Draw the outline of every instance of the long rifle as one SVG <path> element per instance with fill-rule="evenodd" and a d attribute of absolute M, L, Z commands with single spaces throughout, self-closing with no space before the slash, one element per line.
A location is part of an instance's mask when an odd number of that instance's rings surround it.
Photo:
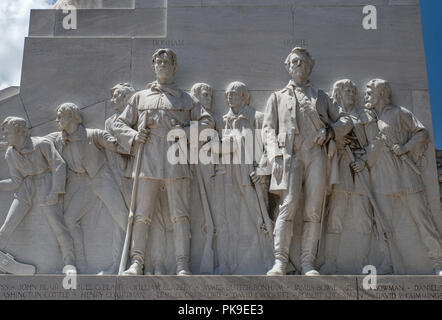
<path fill-rule="evenodd" d="M 387 243 L 394 270 L 396 274 L 405 274 L 405 271 L 403 263 L 402 258 L 399 252 L 394 234 L 388 219 L 382 212 L 379 207 L 371 191 L 367 182 L 361 174 L 362 173 L 355 173 L 365 191 L 369 199 L 374 210 L 375 221 L 380 226 L 381 232 L 385 234 L 387 239 Z M 355 162 L 355 158 L 348 144 L 345 148 L 348 155 L 352 163 Z"/>
<path fill-rule="evenodd" d="M 136 154 L 135 167 L 135 174 L 133 182 L 133 186 L 131 195 L 131 199 L 130 208 L 126 233 L 119 269 L 119 275 L 122 275 L 126 268 L 129 255 L 129 251 L 130 245 L 132 239 L 132 235 L 134 215 L 136 208 L 136 202 L 138 190 L 139 179 L 139 175 L 141 167 L 141 162 L 144 151 L 144 143 L 140 143 Z M 140 130 L 146 129 L 147 117 L 147 113 L 142 120 L 142 125 Z"/>

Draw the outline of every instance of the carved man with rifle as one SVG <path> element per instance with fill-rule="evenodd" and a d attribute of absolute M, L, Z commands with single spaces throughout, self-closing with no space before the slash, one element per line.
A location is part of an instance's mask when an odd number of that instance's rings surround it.
<path fill-rule="evenodd" d="M 143 273 L 146 244 L 153 213 L 158 199 L 160 188 L 165 187 L 167 191 L 170 211 L 173 224 L 173 232 L 177 269 L 177 275 L 190 275 L 190 181 L 191 175 L 189 165 L 187 161 L 175 163 L 171 162 L 168 156 L 170 148 L 178 142 L 168 141 L 167 137 L 172 129 L 182 128 L 188 139 L 190 130 L 190 121 L 199 121 L 199 129 L 214 126 L 212 117 L 184 91 L 178 88 L 174 81 L 174 77 L 177 69 L 177 56 L 171 49 L 157 49 L 152 58 L 152 68 L 156 74 L 156 80 L 148 85 L 146 90 L 135 93 L 128 105 L 116 121 L 115 133 L 121 146 L 125 148 L 133 154 L 137 153 L 134 169 L 134 184 L 131 207 L 131 213 L 134 218 L 132 233 L 126 237 L 125 251 L 128 246 L 127 240 L 131 237 L 130 256 L 130 267 L 122 274 L 129 275 L 139 275 Z M 125 252 L 123 252 L 122 266 L 125 264 Z"/>
<path fill-rule="evenodd" d="M 419 120 L 409 111 L 402 107 L 391 105 L 391 90 L 388 82 L 380 79 L 374 79 L 367 84 L 365 96 L 366 107 L 370 112 L 374 120 L 371 127 L 367 127 L 366 131 L 369 142 L 367 157 L 366 161 L 359 160 L 352 164 L 353 169 L 358 173 L 366 166 L 370 168 L 374 197 L 380 210 L 385 216 L 385 220 L 390 226 L 394 220 L 394 214 L 397 213 L 410 215 L 416 226 L 419 235 L 427 250 L 428 256 L 432 263 L 436 275 L 442 275 L 442 252 L 441 239 L 431 215 L 427 201 L 423 181 L 420 175 L 419 170 L 415 163 L 420 159 L 427 146 L 429 136 L 428 132 Z M 395 273 L 399 273 L 397 263 L 392 261 Z M 392 233 L 393 238 L 397 233 L 393 226 Z M 395 241 L 390 237 L 389 241 Z"/>

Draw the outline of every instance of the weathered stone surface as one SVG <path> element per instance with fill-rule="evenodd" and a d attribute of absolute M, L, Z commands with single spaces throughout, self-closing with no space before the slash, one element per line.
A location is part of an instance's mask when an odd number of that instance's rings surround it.
<path fill-rule="evenodd" d="M 138 91 L 155 79 L 150 56 L 158 47 L 170 47 L 178 53 L 177 85 L 188 91 L 195 82 L 206 82 L 214 88 L 214 111 L 220 116 L 229 111 L 224 91 L 232 80 L 243 81 L 250 90 L 252 107 L 262 112 L 272 92 L 283 88 L 289 79 L 282 62 L 292 48 L 299 45 L 307 47 L 317 61 L 311 83 L 330 93 L 335 79 L 351 78 L 362 92 L 366 82 L 372 78 L 384 78 L 392 82 L 393 104 L 404 106 L 413 112 L 432 133 L 432 128 L 418 2 L 407 0 L 378 0 L 370 2 L 378 8 L 378 30 L 364 31 L 361 24 L 364 1 L 354 0 L 277 0 L 273 1 L 193 0 L 169 0 L 167 4 L 167 35 L 165 20 L 165 1 L 140 0 L 119 2 L 123 8 L 135 4 L 135 10 L 119 10 L 117 1 L 103 0 L 103 6 L 114 9 L 79 10 L 79 30 L 67 31 L 61 27 L 62 11 L 36 10 L 32 12 L 29 37 L 26 41 L 20 96 L 13 90 L 9 93 L 0 93 L 0 116 L 17 115 L 29 120 L 33 135 L 43 135 L 58 130 L 55 121 L 55 107 L 64 102 L 73 101 L 81 107 L 87 127 L 104 128 L 104 122 L 112 113 L 109 101 L 109 88 L 120 82 L 131 82 Z M 62 265 L 56 242 L 44 216 L 33 210 L 23 221 L 7 248 L 20 262 L 36 264 L 38 273 L 53 273 L 59 271 Z M 110 263 L 113 222 L 99 201 L 95 201 L 83 221 L 87 255 L 90 266 L 88 273 L 98 272 Z M 406 271 L 413 274 L 431 274 L 433 270 L 410 217 L 404 216 L 398 225 L 401 250 L 408 253 Z M 206 236 L 204 232 L 204 217 L 198 188 L 192 184 L 192 215 L 191 272 L 199 273 Z M 147 268 L 149 272 L 156 269 L 152 262 L 157 256 L 164 260 L 166 274 L 175 273 L 174 250 L 171 240 L 173 225 L 167 213 L 156 217 L 160 232 L 164 232 L 167 246 L 157 245 L 163 234 L 149 242 L 147 252 L 155 256 Z M 361 271 L 353 267 L 354 257 L 358 248 L 354 233 L 356 215 L 352 212 L 345 221 L 339 265 L 341 274 L 355 274 Z M 441 231 L 442 225 L 432 142 L 426 153 L 423 177 L 433 215 Z M 301 214 L 296 219 L 292 260 L 299 274 L 300 238 Z M 3 221 L 12 200 L 12 192 L 1 192 L 0 196 L 1 220 Z M 9 177 L 4 159 L 0 157 L 0 171 L 3 177 Z M 371 252 L 370 261 L 381 263 L 381 257 Z M 318 265 L 324 260 L 321 252 Z"/>
<path fill-rule="evenodd" d="M 373 290 L 365 290 L 363 286 L 364 282 L 364 277 L 357 277 L 358 295 L 359 300 L 442 300 L 442 280 L 440 277 L 422 276 L 397 276 L 393 277 L 383 276 L 378 276 L 376 282 L 377 288 Z"/>
<path fill-rule="evenodd" d="M 146 37 L 150 38 L 163 37 L 166 35 L 167 11 L 161 8 L 152 8 L 148 9 L 139 9 L 135 10 L 121 9 L 111 9 L 77 10 L 77 28 L 66 30 L 63 25 L 63 21 L 67 15 L 60 10 L 56 11 L 54 36 L 59 37 L 110 37 L 114 38 L 121 37 Z"/>
<path fill-rule="evenodd" d="M 78 276 L 76 281 L 77 289 L 67 290 L 63 288 L 64 275 L 57 276 L 37 276 L 29 277 L 1 276 L 0 293 L 0 300 L 155 300 L 236 300 L 240 301 L 249 300 L 352 300 L 442 300 L 442 284 L 440 278 L 428 276 L 400 277 L 390 277 L 378 276 L 377 281 L 377 290 L 365 290 L 363 286 L 363 277 L 339 276 L 324 276 L 313 278 L 298 276 L 277 277 L 273 278 L 266 277 L 196 276 L 183 278 L 174 276 L 149 276 L 127 277 L 106 276 L 102 277 L 92 276 Z"/>
<path fill-rule="evenodd" d="M 30 38 L 26 39 L 21 86 L 21 96 L 33 127 L 55 118 L 55 107 L 66 101 L 71 101 L 83 107 L 92 105 L 108 98 L 109 92 L 108 88 L 112 87 L 117 79 L 124 80 L 130 78 L 131 60 L 131 39 L 57 39 Z M 50 92 L 46 92 L 39 87 L 42 83 L 51 88 Z"/>

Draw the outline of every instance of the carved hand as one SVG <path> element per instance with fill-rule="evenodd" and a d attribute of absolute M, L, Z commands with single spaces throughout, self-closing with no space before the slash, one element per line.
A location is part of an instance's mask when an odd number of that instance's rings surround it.
<path fill-rule="evenodd" d="M 393 144 L 392 150 L 397 156 L 401 156 L 409 151 L 402 145 L 396 144 L 394 146 Z"/>
<path fill-rule="evenodd" d="M 356 161 L 351 163 L 351 167 L 354 172 L 357 173 L 363 171 L 365 167 L 365 162 L 362 160 L 356 160 Z"/>
<path fill-rule="evenodd" d="M 272 172 L 276 179 L 279 180 L 282 178 L 283 172 L 283 157 L 281 156 L 277 156 L 274 161 L 273 166 L 273 168 Z"/>
<path fill-rule="evenodd" d="M 144 144 L 148 141 L 150 134 L 148 130 L 146 129 L 141 129 L 137 134 L 135 137 L 135 142 Z"/>
<path fill-rule="evenodd" d="M 314 140 L 316 144 L 320 145 L 321 147 L 327 140 L 327 130 L 325 129 L 321 129 L 319 133 L 317 135 Z"/>
<path fill-rule="evenodd" d="M 253 171 L 250 175 L 252 183 L 254 184 L 258 184 L 262 182 L 264 180 L 265 176 L 259 175 L 255 172 L 257 171 Z"/>

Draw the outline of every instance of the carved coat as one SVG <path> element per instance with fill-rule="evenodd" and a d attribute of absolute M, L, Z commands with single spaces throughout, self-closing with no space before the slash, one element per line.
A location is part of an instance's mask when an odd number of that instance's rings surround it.
<path fill-rule="evenodd" d="M 48 138 L 53 139 L 55 146 L 63 156 L 70 170 L 71 170 L 77 173 L 87 173 L 92 178 L 94 178 L 100 170 L 107 162 L 107 160 L 103 149 L 109 149 L 116 152 L 117 150 L 122 151 L 118 146 L 117 140 L 106 131 L 98 129 L 88 129 L 80 125 L 75 133 L 69 136 L 68 136 L 63 132 L 54 132 L 47 136 Z M 70 145 L 65 145 L 67 141 Z"/>
<path fill-rule="evenodd" d="M 126 108 L 115 122 L 114 130 L 119 144 L 128 152 L 135 154 L 135 147 L 134 139 L 138 132 L 142 127 L 145 118 L 146 125 L 150 132 L 150 137 L 148 141 L 145 145 L 140 172 L 140 178 L 155 179 L 167 179 L 190 178 L 191 175 L 188 163 L 182 164 L 172 164 L 167 157 L 168 151 L 176 141 L 167 141 L 167 136 L 170 131 L 178 126 L 182 128 L 190 125 L 190 121 L 199 121 L 200 127 L 207 126 L 214 128 L 213 120 L 209 113 L 199 104 L 195 103 L 191 96 L 180 89 L 174 84 L 166 86 L 161 86 L 155 82 L 150 84 L 148 89 L 135 93 L 130 100 Z"/>
<path fill-rule="evenodd" d="M 421 176 L 416 173 L 406 162 L 399 157 L 393 154 L 389 146 L 396 143 L 404 146 L 408 150 L 407 154 L 413 162 L 418 161 L 427 147 L 429 137 L 429 133 L 420 121 L 409 111 L 403 107 L 393 106 L 385 106 L 379 115 L 372 109 L 369 114 L 368 124 L 366 128 L 370 143 L 368 147 L 367 160 L 367 165 L 371 168 L 372 183 L 375 193 L 380 193 L 385 195 L 408 194 L 416 193 L 424 190 L 424 185 Z M 387 138 L 387 143 L 381 138 L 380 134 L 384 134 Z"/>
<path fill-rule="evenodd" d="M 298 101 L 294 92 L 295 87 L 292 79 L 285 88 L 272 94 L 268 100 L 263 123 L 263 139 L 265 148 L 269 163 L 272 165 L 276 156 L 283 156 L 284 169 L 281 181 L 279 183 L 272 175 L 270 190 L 274 192 L 287 190 L 289 178 L 291 162 L 292 157 L 295 151 L 293 147 L 295 138 L 300 133 L 296 113 Z M 342 109 L 333 103 L 325 92 L 319 90 L 312 86 L 308 85 L 309 94 L 311 98 L 314 110 L 311 114 L 311 119 L 316 124 L 318 132 L 320 127 L 331 126 L 335 133 L 344 135 L 348 130 L 348 126 L 351 126 L 351 122 L 347 117 Z M 331 181 L 336 181 L 338 175 L 336 158 L 334 158 L 329 174 Z M 331 144 L 328 151 L 329 155 L 333 155 L 333 148 L 334 144 Z"/>
<path fill-rule="evenodd" d="M 11 176 L 9 183 L 8 189 L 15 189 L 20 187 L 15 197 L 25 201 L 32 206 L 32 200 L 35 193 L 40 204 L 44 204 L 47 196 L 51 193 L 65 193 L 66 173 L 66 165 L 62 157 L 57 151 L 51 141 L 42 137 L 28 137 L 23 148 L 19 151 L 12 147 L 8 147 L 5 157 Z M 2 183 L 0 183 L 0 189 L 4 189 Z"/>

